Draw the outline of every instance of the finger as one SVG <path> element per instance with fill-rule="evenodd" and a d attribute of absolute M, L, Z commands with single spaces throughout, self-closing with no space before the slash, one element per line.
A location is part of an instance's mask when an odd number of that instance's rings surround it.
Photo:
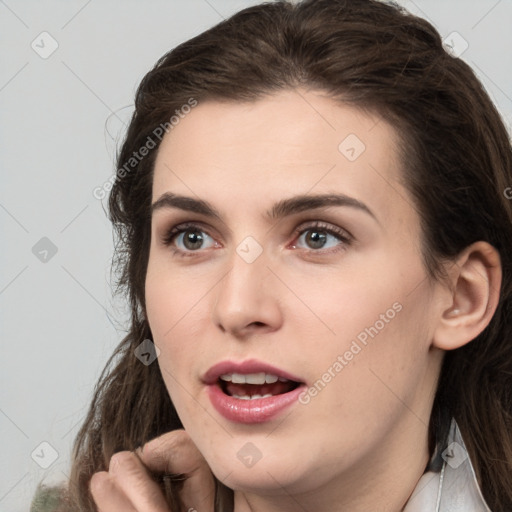
<path fill-rule="evenodd" d="M 181 429 L 167 433 L 147 443 L 140 449 L 136 450 L 143 463 L 147 465 L 151 470 L 155 471 L 178 474 L 183 472 L 188 477 L 184 483 L 180 495 L 183 503 L 188 507 L 203 511 L 213 511 L 214 507 L 215 485 L 213 476 L 208 465 L 186 431 Z"/>
<path fill-rule="evenodd" d="M 137 512 L 133 507 L 131 503 L 122 491 L 116 486 L 115 482 L 109 474 L 103 471 L 103 472 L 94 473 L 90 481 L 90 490 L 99 512 L 116 512 L 121 510 L 128 512 Z"/>
<path fill-rule="evenodd" d="M 159 485 L 153 480 L 146 469 L 137 456 L 133 452 L 123 451 L 113 455 L 110 461 L 109 470 L 109 474 L 113 479 L 117 487 L 123 492 L 137 512 L 170 512 L 167 504 Z"/>
<path fill-rule="evenodd" d="M 166 433 L 148 442 L 141 448 L 135 450 L 144 464 L 153 470 L 158 472 L 173 473 L 189 473 L 195 471 L 200 465 L 204 463 L 204 459 L 186 431 L 182 429 Z"/>

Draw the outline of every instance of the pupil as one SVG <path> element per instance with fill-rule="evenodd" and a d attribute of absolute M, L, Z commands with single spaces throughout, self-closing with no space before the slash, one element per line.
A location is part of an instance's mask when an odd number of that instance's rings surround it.
<path fill-rule="evenodd" d="M 184 237 L 184 244 L 187 248 L 188 249 L 199 249 L 203 241 L 203 238 L 199 231 L 188 231 Z"/>
<path fill-rule="evenodd" d="M 309 245 L 313 248 L 319 248 L 323 247 L 326 242 L 326 234 L 322 232 L 316 231 L 311 231 L 307 234 L 306 238 Z"/>

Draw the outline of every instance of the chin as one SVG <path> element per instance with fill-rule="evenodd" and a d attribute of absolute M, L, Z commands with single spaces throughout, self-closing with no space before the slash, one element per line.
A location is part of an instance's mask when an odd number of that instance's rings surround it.
<path fill-rule="evenodd" d="M 211 469 L 217 479 L 234 491 L 240 491 L 264 495 L 282 495 L 285 487 L 287 492 L 303 492 L 307 490 L 305 486 L 309 487 L 312 482 L 311 476 L 314 469 L 300 459 L 300 451 L 291 450 L 282 446 L 281 450 L 269 449 L 269 455 L 265 455 L 265 442 L 238 441 L 233 443 L 221 453 L 204 454 Z M 258 454 L 256 447 L 258 443 L 263 449 Z M 287 458 L 287 454 L 295 454 Z M 236 449 L 231 448 L 236 444 Z M 239 444 L 243 448 L 238 448 Z"/>

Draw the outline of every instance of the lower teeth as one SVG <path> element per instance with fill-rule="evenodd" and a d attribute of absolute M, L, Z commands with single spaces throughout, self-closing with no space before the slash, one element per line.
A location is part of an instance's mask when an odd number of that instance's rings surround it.
<path fill-rule="evenodd" d="M 233 398 L 244 400 L 250 400 L 264 398 L 272 397 L 273 396 L 272 394 L 258 395 L 257 394 L 252 396 L 246 395 L 232 395 Z"/>

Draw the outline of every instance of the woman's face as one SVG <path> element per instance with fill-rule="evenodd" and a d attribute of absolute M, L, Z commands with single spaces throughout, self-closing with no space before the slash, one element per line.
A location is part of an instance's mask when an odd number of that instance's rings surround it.
<path fill-rule="evenodd" d="M 158 360 L 166 386 L 183 424 L 218 478 L 230 487 L 248 494 L 308 494 L 338 482 L 337 489 L 346 491 L 350 482 L 366 475 L 370 486 L 372 471 L 388 467 L 398 458 L 419 458 L 422 469 L 427 461 L 427 427 L 441 359 L 440 351 L 432 348 L 432 338 L 439 309 L 435 302 L 437 286 L 429 281 L 421 259 L 419 218 L 409 194 L 400 183 L 401 169 L 394 130 L 382 119 L 333 101 L 319 92 L 285 91 L 251 103 L 201 102 L 165 136 L 156 159 L 153 189 L 152 237 L 146 283 L 147 314 L 155 344 L 161 351 Z"/>

